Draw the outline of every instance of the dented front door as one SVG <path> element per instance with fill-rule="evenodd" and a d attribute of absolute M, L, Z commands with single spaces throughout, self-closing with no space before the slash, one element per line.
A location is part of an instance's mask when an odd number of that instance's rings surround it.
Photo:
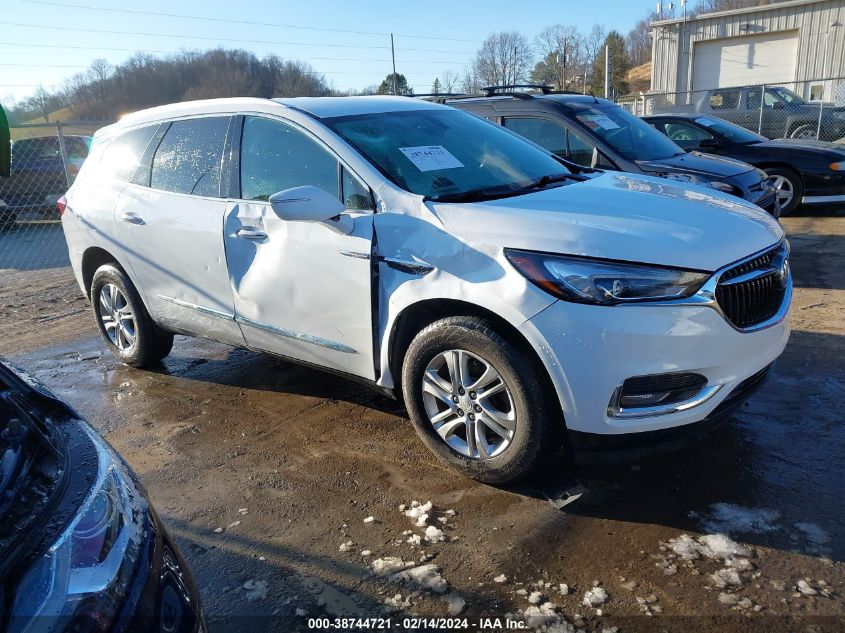
<path fill-rule="evenodd" d="M 374 380 L 372 327 L 370 250 L 372 239 L 372 215 L 368 213 L 354 214 L 354 230 L 345 236 L 324 223 L 286 221 L 279 219 L 268 204 L 234 200 L 228 207 L 224 228 L 227 260 L 234 297 L 236 317 L 247 343 L 251 347 L 327 367 Z"/>

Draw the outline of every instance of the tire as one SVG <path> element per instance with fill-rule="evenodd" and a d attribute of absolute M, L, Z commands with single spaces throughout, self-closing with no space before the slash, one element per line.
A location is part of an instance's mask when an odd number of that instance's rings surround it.
<path fill-rule="evenodd" d="M 100 332 L 113 354 L 124 363 L 133 367 L 147 367 L 156 365 L 171 352 L 173 341 L 173 335 L 160 329 L 151 319 L 135 287 L 122 270 L 114 265 L 108 264 L 98 268 L 93 277 L 90 294 L 92 308 L 97 326 Z"/>
<path fill-rule="evenodd" d="M 797 171 L 787 167 L 772 167 L 764 169 L 768 176 L 772 178 L 773 182 L 777 191 L 777 195 L 779 200 L 783 205 L 780 212 L 780 217 L 788 215 L 794 211 L 801 203 L 804 193 L 803 181 Z M 789 196 L 788 201 L 784 203 L 785 197 L 782 197 L 782 193 L 789 191 Z"/>
<path fill-rule="evenodd" d="M 817 127 L 809 124 L 805 124 L 798 126 L 791 131 L 789 137 L 795 139 L 817 139 Z"/>
<path fill-rule="evenodd" d="M 540 362 L 500 334 L 489 320 L 459 315 L 436 321 L 419 332 L 408 347 L 402 369 L 402 392 L 411 420 L 421 440 L 440 460 L 461 473 L 485 483 L 498 484 L 510 483 L 528 477 L 561 448 L 563 423 L 558 404 L 552 402 Z M 451 381 L 451 368 L 456 362 L 464 368 L 464 380 Z M 494 431 L 490 420 L 497 420 L 508 424 Z M 492 369 L 496 376 L 491 381 L 486 369 Z M 485 391 L 495 395 L 484 396 Z"/>

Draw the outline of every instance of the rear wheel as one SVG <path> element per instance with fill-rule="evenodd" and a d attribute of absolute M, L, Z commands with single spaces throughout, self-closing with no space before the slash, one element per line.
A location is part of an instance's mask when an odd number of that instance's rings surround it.
<path fill-rule="evenodd" d="M 153 366 L 170 353 L 173 342 L 173 335 L 162 330 L 153 323 L 135 287 L 122 270 L 110 263 L 99 268 L 94 275 L 91 287 L 91 303 L 97 325 L 104 339 L 114 355 L 126 364 L 135 367 Z"/>
<path fill-rule="evenodd" d="M 817 134 L 817 127 L 809 124 L 800 125 L 793 130 L 790 135 L 790 138 L 799 139 L 815 139 Z"/>
<path fill-rule="evenodd" d="M 786 167 L 773 167 L 771 168 L 765 168 L 766 173 L 771 178 L 776 191 L 777 200 L 781 207 L 780 216 L 784 216 L 794 211 L 800 204 L 803 197 L 804 190 L 803 183 L 799 174 L 795 171 Z"/>
<path fill-rule="evenodd" d="M 474 317 L 450 317 L 431 324 L 415 337 L 407 350 L 402 372 L 403 396 L 413 424 L 422 442 L 444 462 L 464 474 L 487 483 L 508 483 L 525 477 L 533 472 L 561 446 L 559 428 L 562 423 L 548 394 L 538 361 L 499 333 L 489 321 Z"/>

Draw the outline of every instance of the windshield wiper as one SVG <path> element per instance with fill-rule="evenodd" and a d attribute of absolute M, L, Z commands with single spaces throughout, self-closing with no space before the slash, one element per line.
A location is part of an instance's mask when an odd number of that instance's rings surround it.
<path fill-rule="evenodd" d="M 523 189 L 541 189 L 553 183 L 565 180 L 574 180 L 580 182 L 585 180 L 584 176 L 568 173 L 560 173 L 562 174 L 545 175 L 534 181 L 525 187 Z"/>
<path fill-rule="evenodd" d="M 513 190 L 505 190 L 507 191 L 484 189 L 477 189 L 463 192 L 433 196 L 428 196 L 424 199 L 436 202 L 473 202 L 494 199 L 500 197 L 506 197 L 514 194 Z"/>

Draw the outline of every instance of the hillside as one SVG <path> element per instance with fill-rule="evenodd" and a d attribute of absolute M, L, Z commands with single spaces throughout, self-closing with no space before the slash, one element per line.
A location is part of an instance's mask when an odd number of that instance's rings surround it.
<path fill-rule="evenodd" d="M 626 75 L 626 80 L 629 85 L 629 94 L 637 94 L 640 92 L 649 92 L 651 85 L 651 61 L 631 68 Z"/>

